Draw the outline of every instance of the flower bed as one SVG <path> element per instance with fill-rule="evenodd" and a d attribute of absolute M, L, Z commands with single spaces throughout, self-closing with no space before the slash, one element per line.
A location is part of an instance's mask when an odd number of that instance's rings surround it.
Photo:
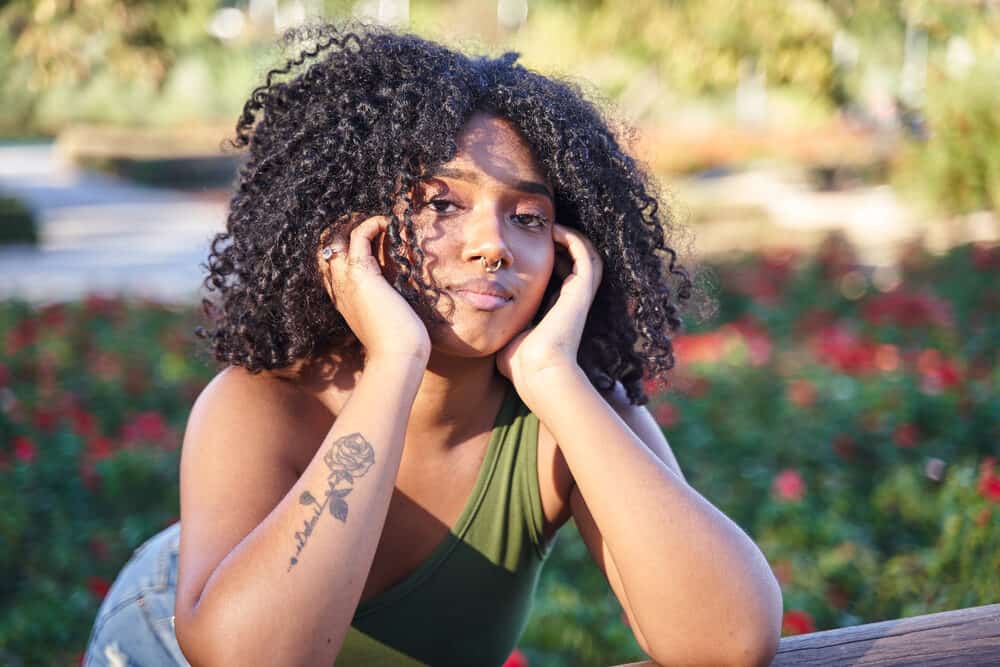
<path fill-rule="evenodd" d="M 714 266 L 720 314 L 676 340 L 679 363 L 670 387 L 658 388 L 649 406 L 661 424 L 690 483 L 755 538 L 771 562 L 786 595 L 785 634 L 791 634 L 996 602 L 1000 559 L 1000 447 L 1000 397 L 997 367 L 1000 336 L 1000 249 L 965 245 L 938 259 L 907 247 L 898 273 L 858 268 L 850 247 L 832 238 L 815 257 L 777 251 Z M 99 602 L 120 567 L 143 540 L 177 519 L 179 447 L 190 404 L 213 374 L 211 363 L 193 353 L 194 310 L 93 296 L 81 302 L 34 308 L 17 301 L 0 302 L 0 492 L 5 510 L 0 517 L 0 565 L 5 573 L 0 618 L 0 664 L 66 664 L 79 659 Z M 643 657 L 619 616 L 620 608 L 570 525 L 555 546 L 517 661 L 534 665 L 616 664 Z"/>

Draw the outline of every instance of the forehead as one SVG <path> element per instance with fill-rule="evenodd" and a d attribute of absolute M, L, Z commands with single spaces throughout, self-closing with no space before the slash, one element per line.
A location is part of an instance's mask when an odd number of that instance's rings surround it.
<path fill-rule="evenodd" d="M 472 116 L 456 137 L 457 152 L 453 159 L 446 163 L 445 167 L 460 167 L 484 172 L 487 176 L 503 181 L 528 179 L 548 183 L 542 170 L 538 165 L 529 145 L 513 124 L 505 119 L 480 112 Z"/>

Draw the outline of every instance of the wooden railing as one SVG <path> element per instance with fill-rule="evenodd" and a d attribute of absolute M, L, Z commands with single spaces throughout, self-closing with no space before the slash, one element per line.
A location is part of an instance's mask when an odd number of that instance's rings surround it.
<path fill-rule="evenodd" d="M 848 627 L 783 638 L 771 667 L 809 666 L 890 665 L 1000 665 L 1000 604 L 983 606 Z M 655 663 L 647 661 L 618 666 L 623 667 L 656 667 Z"/>

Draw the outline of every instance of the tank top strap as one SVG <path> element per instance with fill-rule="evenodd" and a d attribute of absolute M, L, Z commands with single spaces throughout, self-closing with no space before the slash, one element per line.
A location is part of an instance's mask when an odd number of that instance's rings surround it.
<path fill-rule="evenodd" d="M 550 546 L 543 541 L 544 517 L 539 488 L 537 459 L 538 419 L 521 400 L 515 389 L 511 385 L 506 400 L 512 401 L 503 419 L 495 426 L 500 430 L 495 464 L 483 496 L 482 505 L 468 526 L 465 540 L 497 564 L 512 572 L 522 566 L 521 559 L 527 556 L 542 560 L 548 556 Z"/>

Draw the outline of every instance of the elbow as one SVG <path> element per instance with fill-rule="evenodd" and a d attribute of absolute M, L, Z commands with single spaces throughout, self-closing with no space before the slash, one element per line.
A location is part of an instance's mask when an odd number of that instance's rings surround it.
<path fill-rule="evenodd" d="M 781 590 L 777 581 L 773 577 L 765 581 L 767 585 L 761 587 L 761 594 L 750 603 L 742 606 L 737 617 L 743 619 L 739 627 L 728 632 L 714 623 L 706 623 L 712 630 L 708 632 L 697 632 L 698 642 L 680 644 L 669 641 L 656 641 L 658 635 L 654 635 L 647 648 L 645 641 L 640 645 L 655 663 L 663 665 L 708 665 L 726 667 L 754 667 L 771 665 L 780 647 L 783 605 Z"/>
<path fill-rule="evenodd" d="M 217 647 L 219 643 L 214 640 L 218 634 L 217 629 L 211 625 L 211 618 L 207 618 L 198 606 L 183 609 L 179 604 L 175 606 L 174 627 L 174 633 L 179 649 L 188 663 L 192 667 L 214 667 L 219 665 L 240 664 L 232 661 L 232 656 L 220 654 Z"/>
<path fill-rule="evenodd" d="M 174 625 L 174 632 L 177 643 L 183 655 L 191 667 L 200 667 L 212 664 L 218 664 L 208 659 L 204 654 L 204 634 L 193 627 L 193 613 L 184 613 L 179 605 L 175 608 Z"/>
<path fill-rule="evenodd" d="M 730 655 L 723 661 L 717 664 L 728 665 L 735 667 L 765 667 L 772 664 L 780 644 L 780 633 L 760 633 L 751 641 L 744 644 L 740 651 Z"/>
<path fill-rule="evenodd" d="M 747 618 L 754 620 L 745 624 L 742 642 L 735 643 L 734 652 L 730 652 L 728 659 L 721 664 L 743 667 L 750 666 L 754 667 L 771 665 L 780 646 L 783 608 L 783 601 L 780 585 L 772 575 L 767 580 L 767 584 L 758 601 L 747 608 Z"/>

